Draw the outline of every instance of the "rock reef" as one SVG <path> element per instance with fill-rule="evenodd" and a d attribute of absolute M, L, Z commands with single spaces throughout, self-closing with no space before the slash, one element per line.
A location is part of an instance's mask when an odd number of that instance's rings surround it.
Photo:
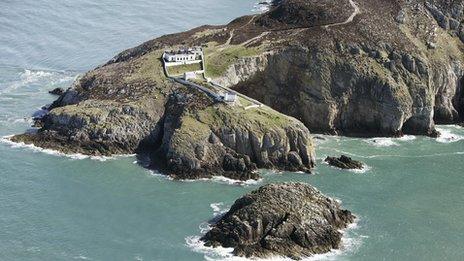
<path fill-rule="evenodd" d="M 356 218 L 347 210 L 341 209 L 339 203 L 325 196 L 309 185 L 298 183 L 285 183 L 266 185 L 246 195 L 235 201 L 230 210 L 213 225 L 211 230 L 201 238 L 206 246 L 234 248 L 234 254 L 239 256 L 264 258 L 274 256 L 283 256 L 295 259 L 299 259 L 317 254 L 328 252 L 333 249 L 339 249 L 342 235 L 339 230 L 347 227 Z"/>
<path fill-rule="evenodd" d="M 342 155 L 338 158 L 334 157 L 328 157 L 324 160 L 330 165 L 341 169 L 363 169 L 364 166 L 362 162 L 354 160 L 348 156 Z"/>

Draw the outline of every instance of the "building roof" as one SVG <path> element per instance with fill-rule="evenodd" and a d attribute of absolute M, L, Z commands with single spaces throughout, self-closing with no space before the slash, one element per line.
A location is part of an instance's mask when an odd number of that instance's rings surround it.
<path fill-rule="evenodd" d="M 199 47 L 195 47 L 193 48 L 181 48 L 177 50 L 168 50 L 164 52 L 167 54 L 173 55 L 190 54 L 196 54 L 196 51 L 201 51 L 201 48 Z"/>

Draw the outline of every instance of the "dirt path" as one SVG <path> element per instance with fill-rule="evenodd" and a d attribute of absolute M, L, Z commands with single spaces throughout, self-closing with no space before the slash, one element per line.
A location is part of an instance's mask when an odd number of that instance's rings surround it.
<path fill-rule="evenodd" d="M 360 9 L 359 8 L 353 0 L 349 0 L 349 1 L 351 5 L 354 9 L 353 13 L 351 15 L 348 19 L 343 22 L 331 24 L 323 26 L 324 28 L 328 28 L 338 26 L 347 24 L 352 22 L 356 16 L 360 13 Z"/>
<path fill-rule="evenodd" d="M 232 29 L 229 33 L 229 37 L 227 41 L 222 45 L 224 46 L 229 46 L 234 36 L 235 29 Z M 253 16 L 252 16 L 250 20 L 244 25 L 243 25 L 238 29 L 240 29 L 247 26 L 248 25 L 255 19 L 256 15 L 255 15 Z"/>

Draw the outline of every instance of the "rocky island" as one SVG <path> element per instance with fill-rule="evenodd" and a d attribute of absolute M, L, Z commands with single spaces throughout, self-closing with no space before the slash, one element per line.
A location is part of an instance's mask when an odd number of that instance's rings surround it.
<path fill-rule="evenodd" d="M 452 123 L 460 121 L 464 114 L 463 74 L 464 46 L 463 1 L 414 0 L 410 1 L 361 0 L 353 1 L 281 0 L 267 13 L 241 17 L 224 26 L 204 26 L 182 33 L 166 35 L 122 52 L 105 64 L 83 75 L 50 106 L 48 114 L 36 123 L 40 128 L 37 133 L 27 133 L 12 137 L 13 141 L 29 143 L 67 153 L 82 153 L 92 155 L 107 155 L 153 151 L 155 164 L 169 174 L 179 178 L 195 178 L 222 175 L 238 179 L 257 178 L 256 168 L 310 171 L 314 164 L 314 149 L 309 131 L 325 133 L 366 136 L 397 136 L 407 134 L 436 135 L 435 123 Z M 250 109 L 243 103 L 233 107 L 216 101 L 205 94 L 187 87 L 166 77 L 161 58 L 165 50 L 179 48 L 183 46 L 202 46 L 204 53 L 205 79 L 235 90 L 262 102 L 268 106 Z"/>
<path fill-rule="evenodd" d="M 239 256 L 264 258 L 275 256 L 283 256 L 295 259 L 299 259 L 317 254 L 328 252 L 332 249 L 339 249 L 342 235 L 339 230 L 347 227 L 355 218 L 349 211 L 341 209 L 339 203 L 332 199 L 326 197 L 314 188 L 308 185 L 300 183 L 286 183 L 266 185 L 236 200 L 229 211 L 214 224 L 211 230 L 201 238 L 207 246 L 234 248 L 234 254 Z"/>

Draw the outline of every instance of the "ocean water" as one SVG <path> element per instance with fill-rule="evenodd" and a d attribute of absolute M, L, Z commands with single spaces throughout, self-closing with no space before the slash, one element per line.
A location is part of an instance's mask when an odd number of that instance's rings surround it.
<path fill-rule="evenodd" d="M 443 136 L 438 139 L 409 136 L 398 139 L 383 138 L 361 139 L 322 136 L 317 141 L 318 165 L 314 175 L 295 173 L 277 173 L 264 170 L 262 181 L 238 185 L 224 179 L 187 182 L 174 181 L 140 167 L 134 156 L 107 158 L 89 158 L 78 155 L 66 156 L 6 142 L 0 142 L 0 260 L 240 260 L 231 257 L 229 249 L 207 249 L 198 244 L 197 238 L 208 229 L 207 221 L 228 209 L 235 199 L 265 183 L 288 181 L 302 181 L 313 185 L 326 194 L 338 199 L 358 216 L 357 223 L 345 232 L 343 248 L 310 260 L 461 260 L 464 255 L 464 192 L 464 129 L 456 126 L 440 126 Z M 187 1 L 173 0 L 97 1 L 43 0 L 9 1 L 0 2 L 0 137 L 27 131 L 31 122 L 31 116 L 40 112 L 40 108 L 55 98 L 46 92 L 55 87 L 66 87 L 80 74 L 108 60 L 118 52 L 160 35 L 188 29 L 198 25 L 224 23 L 240 15 L 256 12 L 259 8 L 254 0 L 207 0 Z M 327 155 L 338 155 L 343 152 L 367 163 L 366 170 L 357 172 L 343 171 L 324 165 L 323 158 Z"/>

